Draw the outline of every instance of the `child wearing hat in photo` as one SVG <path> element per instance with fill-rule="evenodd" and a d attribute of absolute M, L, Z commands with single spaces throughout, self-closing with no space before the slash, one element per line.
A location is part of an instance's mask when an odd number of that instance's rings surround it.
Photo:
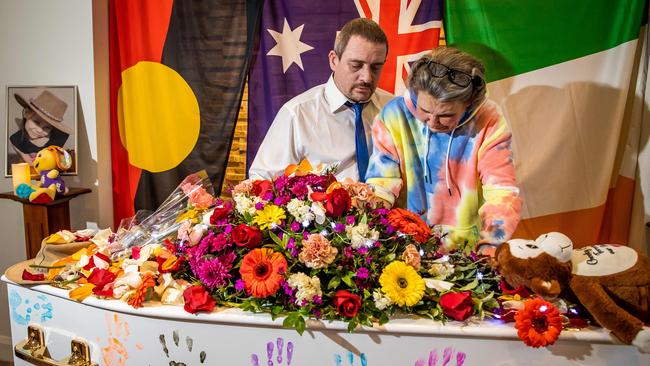
<path fill-rule="evenodd" d="M 40 150 L 49 146 L 56 146 L 63 147 L 72 131 L 70 127 L 63 123 L 63 117 L 68 105 L 65 102 L 49 91 L 45 90 L 35 98 L 33 98 L 28 101 L 18 93 L 14 95 L 18 103 L 23 107 L 22 118 L 19 131 L 11 135 L 9 138 L 11 145 L 22 161 L 32 164 L 36 155 Z"/>

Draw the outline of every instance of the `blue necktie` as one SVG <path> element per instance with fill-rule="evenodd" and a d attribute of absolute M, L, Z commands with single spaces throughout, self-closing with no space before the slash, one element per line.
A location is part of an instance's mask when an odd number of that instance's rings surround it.
<path fill-rule="evenodd" d="M 355 115 L 355 134 L 356 156 L 359 174 L 359 182 L 365 182 L 365 177 L 368 165 L 369 156 L 364 126 L 362 118 L 362 110 L 366 103 L 358 103 L 346 102 L 346 105 L 354 109 Z"/>

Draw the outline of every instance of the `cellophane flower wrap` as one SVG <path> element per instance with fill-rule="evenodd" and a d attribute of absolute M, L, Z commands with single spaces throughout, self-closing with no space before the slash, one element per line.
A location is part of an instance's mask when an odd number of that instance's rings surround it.
<path fill-rule="evenodd" d="M 95 265 L 77 266 L 80 279 L 67 285 L 74 288 L 70 296 L 79 300 L 90 295 L 127 301 L 135 307 L 146 306 L 151 301 L 180 305 L 192 313 L 211 311 L 214 306 L 238 307 L 246 311 L 270 313 L 272 317 L 284 316 L 284 325 L 303 332 L 307 318 L 346 321 L 350 331 L 361 325 L 370 326 L 387 322 L 390 318 L 416 315 L 438 320 L 465 320 L 469 318 L 490 316 L 497 304 L 498 279 L 488 265 L 488 259 L 479 257 L 467 247 L 448 252 L 440 251 L 441 234 L 429 228 L 418 214 L 402 209 L 387 209 L 368 184 L 349 181 L 337 181 L 331 171 L 313 172 L 309 163 L 287 168 L 284 174 L 271 180 L 246 180 L 231 188 L 232 200 L 215 199 L 200 193 L 195 201 L 184 187 L 201 187 L 208 193 L 202 179 L 186 180 L 155 213 L 138 224 L 150 235 L 144 243 L 129 244 L 129 254 Z M 106 252 L 111 240 L 84 253 L 85 258 Z"/>
<path fill-rule="evenodd" d="M 128 250 L 134 247 L 141 247 L 148 244 L 158 243 L 167 237 L 176 235 L 183 222 L 189 218 L 194 224 L 202 213 L 214 206 L 216 202 L 214 190 L 206 171 L 202 170 L 188 176 L 176 187 L 155 212 L 151 213 L 147 211 L 137 211 L 136 216 L 122 220 L 111 246 L 110 251 L 114 256 L 128 254 Z"/>

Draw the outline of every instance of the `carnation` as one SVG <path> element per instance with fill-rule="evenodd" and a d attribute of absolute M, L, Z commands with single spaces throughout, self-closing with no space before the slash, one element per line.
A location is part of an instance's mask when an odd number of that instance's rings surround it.
<path fill-rule="evenodd" d="M 296 289 L 297 291 L 294 296 L 296 297 L 296 304 L 300 304 L 304 302 L 304 301 L 308 302 L 312 301 L 317 297 L 322 297 L 322 293 L 320 285 L 320 279 L 316 276 L 310 277 L 303 273 L 297 273 L 292 275 L 288 278 L 287 283 L 292 289 Z"/>
<path fill-rule="evenodd" d="M 291 215 L 295 218 L 295 220 L 302 223 L 306 221 L 310 222 L 314 220 L 315 216 L 311 211 L 309 206 L 305 205 L 304 201 L 295 198 L 289 201 L 287 205 L 287 209 Z"/>
<path fill-rule="evenodd" d="M 352 248 L 357 249 L 363 246 L 365 246 L 368 241 L 376 241 L 379 237 L 379 233 L 375 230 L 370 230 L 369 226 L 365 223 L 359 223 L 358 225 L 346 227 L 346 233 L 348 237 L 351 241 Z"/>
<path fill-rule="evenodd" d="M 244 180 L 233 187 L 231 192 L 233 196 L 240 194 L 249 194 L 253 188 L 253 184 L 251 180 Z"/>
<path fill-rule="evenodd" d="M 314 214 L 315 220 L 318 224 L 322 224 L 325 222 L 326 216 L 326 211 L 322 203 L 320 202 L 313 202 L 310 208 L 312 213 Z"/>
<path fill-rule="evenodd" d="M 432 264 L 428 266 L 427 271 L 430 275 L 436 277 L 436 279 L 444 280 L 446 278 L 450 275 L 454 273 L 454 266 L 446 261 L 443 262 L 438 260 Z"/>
<path fill-rule="evenodd" d="M 378 310 L 383 310 L 389 306 L 393 304 L 392 300 L 387 296 L 380 291 L 376 289 L 373 293 L 373 297 L 375 306 Z"/>
<path fill-rule="evenodd" d="M 299 255 L 300 262 L 304 263 L 307 267 L 317 269 L 326 267 L 333 262 L 338 252 L 336 248 L 331 246 L 329 240 L 320 234 L 313 234 L 308 236 L 308 238 L 302 242 L 303 247 Z"/>

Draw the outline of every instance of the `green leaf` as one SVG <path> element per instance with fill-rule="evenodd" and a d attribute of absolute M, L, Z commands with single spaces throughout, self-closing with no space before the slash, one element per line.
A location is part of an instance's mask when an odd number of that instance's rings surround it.
<path fill-rule="evenodd" d="M 334 277 L 329 281 L 328 285 L 328 289 L 334 289 L 338 287 L 340 283 L 341 279 L 338 277 Z"/>
<path fill-rule="evenodd" d="M 304 317 L 298 315 L 294 324 L 295 324 L 295 328 L 300 335 L 302 335 L 304 332 L 306 327 L 306 323 Z"/>
<path fill-rule="evenodd" d="M 284 247 L 283 244 L 282 240 L 280 240 L 280 239 L 276 234 L 269 230 L 268 232 L 270 237 L 273 241 L 275 243 L 280 246 Z"/>
<path fill-rule="evenodd" d="M 478 278 L 474 278 L 474 280 L 470 283 L 466 285 L 459 289 L 459 291 L 463 291 L 470 290 L 474 289 L 477 285 L 478 287 Z"/>
<path fill-rule="evenodd" d="M 344 277 L 342 279 L 343 282 L 350 287 L 356 287 L 354 282 L 353 282 L 352 278 L 354 275 L 354 273 L 350 272 Z"/>

